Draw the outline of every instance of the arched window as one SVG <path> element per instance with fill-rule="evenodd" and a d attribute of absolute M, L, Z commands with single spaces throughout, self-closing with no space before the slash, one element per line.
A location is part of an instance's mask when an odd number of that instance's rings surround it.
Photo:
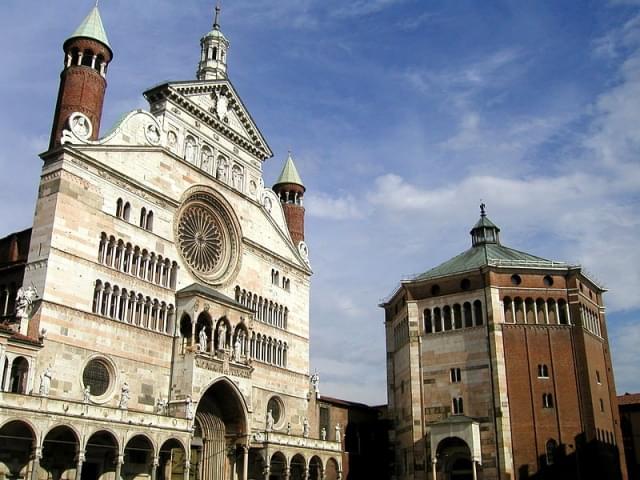
<path fill-rule="evenodd" d="M 563 325 L 568 325 L 569 323 L 567 305 L 566 301 L 562 299 L 561 298 L 558 302 L 559 318 L 559 323 Z"/>
<path fill-rule="evenodd" d="M 556 302 L 552 299 L 547 300 L 548 310 L 548 323 L 551 324 L 556 324 L 558 323 L 557 318 Z"/>
<path fill-rule="evenodd" d="M 124 203 L 123 212 L 122 218 L 126 221 L 129 221 L 130 217 L 130 215 L 131 207 L 129 202 Z"/>
<path fill-rule="evenodd" d="M 515 314 L 515 319 L 516 323 L 521 324 L 525 323 L 524 306 L 522 299 L 518 297 L 514 298 L 513 306 Z"/>
<path fill-rule="evenodd" d="M 441 332 L 442 330 L 442 322 L 441 311 L 439 307 L 435 307 L 433 311 L 434 321 L 434 328 L 435 332 Z"/>
<path fill-rule="evenodd" d="M 123 214 L 123 202 L 122 198 L 118 198 L 116 206 L 116 216 L 120 218 L 122 218 Z"/>
<path fill-rule="evenodd" d="M 543 408 L 553 408 L 554 406 L 553 399 L 553 395 L 549 393 L 544 393 L 543 396 Z"/>
<path fill-rule="evenodd" d="M 451 309 L 449 306 L 445 306 L 443 309 L 444 325 L 444 331 L 448 331 L 452 329 L 452 322 Z"/>
<path fill-rule="evenodd" d="M 463 305 L 463 309 L 464 323 L 465 328 L 473 327 L 473 321 L 471 304 L 469 302 L 465 302 Z"/>
<path fill-rule="evenodd" d="M 545 460 L 547 465 L 553 465 L 555 458 L 554 460 L 555 453 L 557 449 L 557 442 L 553 439 L 551 439 L 546 442 L 546 456 Z"/>
<path fill-rule="evenodd" d="M 546 364 L 539 364 L 538 367 L 538 378 L 545 378 L 543 379 L 549 378 L 549 374 L 548 367 Z"/>
<path fill-rule="evenodd" d="M 28 361 L 23 357 L 18 357 L 12 362 L 10 382 L 10 392 L 21 394 L 25 394 L 27 389 L 27 384 L 29 369 Z"/>
<path fill-rule="evenodd" d="M 459 329 L 463 328 L 461 308 L 459 304 L 454 304 L 453 309 L 452 308 L 453 312 L 454 327 L 455 329 Z"/>
<path fill-rule="evenodd" d="M 144 206 L 141 210 L 140 217 L 140 221 L 139 225 L 141 228 L 145 228 L 146 227 L 147 213 L 146 209 Z"/>
<path fill-rule="evenodd" d="M 483 325 L 483 311 L 482 304 L 480 300 L 476 300 L 473 304 L 475 317 L 475 326 L 479 326 Z"/>
<path fill-rule="evenodd" d="M 457 398 L 453 398 L 453 403 L 452 401 L 453 407 L 453 414 L 456 415 L 460 415 L 464 413 L 463 398 L 461 397 L 455 397 Z"/>
<path fill-rule="evenodd" d="M 430 334 L 433 333 L 433 327 L 431 315 L 431 310 L 429 309 L 425 309 L 424 312 L 424 330 L 426 334 Z"/>
<path fill-rule="evenodd" d="M 154 216 L 153 211 L 149 211 L 147 214 L 146 222 L 145 225 L 145 229 L 149 231 L 153 231 L 153 224 Z"/>
<path fill-rule="evenodd" d="M 101 280 L 97 280 L 94 290 L 94 294 L 92 308 L 92 313 L 99 313 L 102 300 L 102 294 L 103 288 Z"/>
<path fill-rule="evenodd" d="M 92 66 L 94 54 L 93 51 L 86 49 L 83 53 L 81 63 L 82 67 L 83 66 L 91 67 Z"/>

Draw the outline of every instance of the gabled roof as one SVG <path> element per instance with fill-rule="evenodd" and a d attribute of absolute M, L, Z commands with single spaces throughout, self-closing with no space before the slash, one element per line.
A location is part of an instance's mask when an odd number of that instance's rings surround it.
<path fill-rule="evenodd" d="M 67 40 L 80 37 L 93 39 L 102 43 L 111 49 L 97 4 L 91 11 L 72 35 Z"/>
<path fill-rule="evenodd" d="M 289 153 L 288 157 L 282 170 L 274 186 L 282 184 L 295 184 L 304 187 L 304 185 L 292 158 L 291 153 Z"/>
<path fill-rule="evenodd" d="M 250 310 L 248 308 L 231 298 L 214 289 L 198 283 L 194 283 L 176 292 L 176 296 L 180 297 L 191 296 L 191 295 L 202 296 L 221 303 L 236 307 L 243 310 Z"/>
<path fill-rule="evenodd" d="M 220 133 L 263 160 L 273 157 L 273 152 L 231 82 L 227 79 L 219 79 L 217 80 L 202 80 L 167 82 L 156 86 L 144 92 L 144 96 L 151 104 L 162 98 L 170 98 L 187 110 L 198 117 Z M 231 96 L 229 106 L 237 116 L 250 138 L 246 138 L 227 124 L 219 120 L 213 112 L 204 109 L 190 98 L 199 95 L 212 95 L 221 85 Z"/>

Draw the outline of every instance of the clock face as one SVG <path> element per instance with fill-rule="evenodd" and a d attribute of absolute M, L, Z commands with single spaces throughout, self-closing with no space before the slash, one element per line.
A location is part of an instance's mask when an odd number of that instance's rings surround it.
<path fill-rule="evenodd" d="M 241 248 L 240 240 L 241 236 L 239 224 L 230 207 L 215 191 L 206 187 L 194 187 L 186 197 L 176 217 L 175 228 L 175 236 L 176 244 L 184 262 L 196 277 L 208 284 L 215 285 L 220 285 L 231 279 L 239 269 Z"/>

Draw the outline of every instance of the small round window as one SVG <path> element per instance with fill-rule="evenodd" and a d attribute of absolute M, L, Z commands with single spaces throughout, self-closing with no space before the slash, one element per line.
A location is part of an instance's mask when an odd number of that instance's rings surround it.
<path fill-rule="evenodd" d="M 471 287 L 471 283 L 469 279 L 466 278 L 462 280 L 460 285 L 462 290 L 469 290 Z"/>
<path fill-rule="evenodd" d="M 85 388 L 89 387 L 91 396 L 102 396 L 108 391 L 111 381 L 111 377 L 109 369 L 107 365 L 103 360 L 98 359 L 90 360 L 83 371 L 83 384 Z"/>
<path fill-rule="evenodd" d="M 272 416 L 274 421 L 274 424 L 279 425 L 283 417 L 283 407 L 280 400 L 276 397 L 272 397 L 269 401 L 267 405 L 267 411 L 271 411 Z"/>
<path fill-rule="evenodd" d="M 522 279 L 521 278 L 518 274 L 514 274 L 511 278 L 511 283 L 514 285 L 519 285 L 522 283 Z"/>
<path fill-rule="evenodd" d="M 543 281 L 545 286 L 552 286 L 554 282 L 552 277 L 548 275 L 544 277 Z"/>

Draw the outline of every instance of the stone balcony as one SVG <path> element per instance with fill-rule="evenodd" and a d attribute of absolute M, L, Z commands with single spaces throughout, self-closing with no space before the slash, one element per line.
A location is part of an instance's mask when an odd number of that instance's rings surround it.
<path fill-rule="evenodd" d="M 252 446 L 257 447 L 273 447 L 277 446 L 282 447 L 288 447 L 298 449 L 307 449 L 317 451 L 321 451 L 339 453 L 341 452 L 341 443 L 335 441 L 316 439 L 271 431 L 273 432 L 257 432 L 252 435 Z"/>

